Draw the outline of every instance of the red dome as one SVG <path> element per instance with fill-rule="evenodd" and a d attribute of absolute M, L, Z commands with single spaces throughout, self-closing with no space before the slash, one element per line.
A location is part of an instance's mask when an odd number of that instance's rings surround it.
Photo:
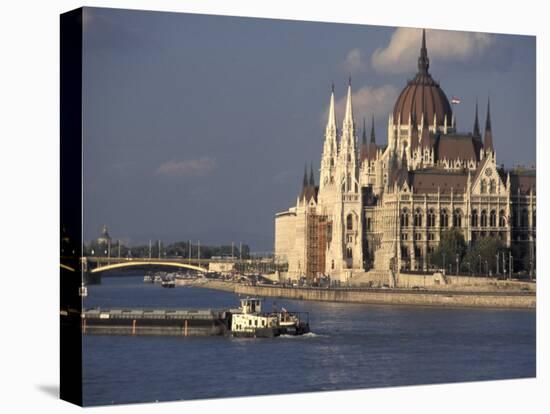
<path fill-rule="evenodd" d="M 451 125 L 452 117 L 452 110 L 448 100 L 444 92 L 440 87 L 438 83 L 434 81 L 429 72 L 429 60 L 427 54 L 425 35 L 423 30 L 422 46 L 418 63 L 418 72 L 414 79 L 410 80 L 399 96 L 394 107 L 393 116 L 395 125 L 401 118 L 401 124 L 406 124 L 409 120 L 409 115 L 419 123 L 422 118 L 423 113 L 426 124 L 432 125 L 435 114 L 438 126 L 444 125 L 444 120 L 446 115 L 448 125 Z"/>

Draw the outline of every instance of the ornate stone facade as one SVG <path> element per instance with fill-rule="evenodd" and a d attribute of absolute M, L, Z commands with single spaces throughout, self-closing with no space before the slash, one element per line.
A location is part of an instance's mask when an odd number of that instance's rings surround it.
<path fill-rule="evenodd" d="M 351 80 L 347 92 L 345 114 L 341 130 L 337 129 L 334 104 L 334 87 L 331 94 L 320 171 L 320 184 L 315 187 L 313 173 L 305 174 L 302 190 L 295 207 L 275 216 L 275 253 L 277 260 L 288 263 L 288 277 L 295 279 L 301 276 L 312 278 L 323 274 L 342 281 L 370 270 L 390 275 L 392 270 L 429 270 L 429 254 L 438 246 L 442 231 L 449 228 L 458 228 L 470 245 L 483 237 L 498 237 L 508 246 L 522 245 L 529 255 L 530 267 L 534 266 L 536 232 L 536 170 L 507 170 L 498 165 L 493 143 L 489 102 L 483 138 L 479 126 L 477 102 L 472 133 L 458 133 L 454 116 L 446 95 L 429 73 L 429 61 L 425 36 L 423 32 L 417 75 L 409 82 L 398 98 L 393 111 L 388 118 L 388 146 L 377 146 L 374 130 L 374 119 L 368 144 L 364 123 L 361 144 L 357 138 L 353 109 Z"/>

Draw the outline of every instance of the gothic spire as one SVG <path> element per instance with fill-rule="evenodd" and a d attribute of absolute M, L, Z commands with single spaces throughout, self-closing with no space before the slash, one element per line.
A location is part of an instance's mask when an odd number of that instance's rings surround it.
<path fill-rule="evenodd" d="M 308 185 L 307 167 L 307 163 L 304 168 L 303 184 L 303 188 L 301 189 L 304 191 Z"/>
<path fill-rule="evenodd" d="M 362 140 L 362 144 L 365 145 L 366 143 L 366 124 L 365 117 L 363 117 L 363 123 Z"/>
<path fill-rule="evenodd" d="M 374 114 L 372 114 L 372 120 L 371 129 L 370 138 L 370 142 L 374 144 L 376 143 L 375 131 L 374 118 Z"/>
<path fill-rule="evenodd" d="M 481 137 L 480 128 L 479 129 L 478 110 L 478 103 L 476 98 L 475 113 L 475 118 L 473 132 L 473 136 L 476 137 Z"/>
<path fill-rule="evenodd" d="M 344 126 L 349 125 L 349 126 L 353 126 L 353 118 L 352 99 L 351 78 L 350 76 L 348 87 L 346 102 L 345 114 L 343 124 L 344 122 Z"/>
<path fill-rule="evenodd" d="M 327 127 L 326 126 L 327 131 L 332 130 L 336 130 L 336 119 L 335 114 L 334 93 L 334 84 L 332 84 L 331 94 L 330 98 L 329 109 L 328 114 Z"/>
<path fill-rule="evenodd" d="M 423 29 L 422 32 L 422 44 L 420 52 L 420 55 L 418 59 L 418 68 L 419 74 L 422 74 L 426 75 L 428 74 L 429 64 L 429 60 L 427 51 L 426 42 L 425 29 Z"/>
<path fill-rule="evenodd" d="M 311 163 L 310 170 L 309 185 L 310 187 L 314 187 L 315 185 L 313 169 L 313 163 Z"/>
<path fill-rule="evenodd" d="M 487 151 L 493 151 L 493 142 L 491 126 L 490 111 L 490 102 L 488 98 L 487 109 L 486 124 L 485 128 L 484 143 L 484 149 Z"/>

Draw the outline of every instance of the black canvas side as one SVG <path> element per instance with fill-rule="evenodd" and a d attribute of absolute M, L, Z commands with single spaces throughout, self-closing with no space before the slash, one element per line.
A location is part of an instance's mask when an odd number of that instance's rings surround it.
<path fill-rule="evenodd" d="M 82 302 L 79 292 L 82 282 L 82 271 L 79 258 L 82 257 L 82 132 L 82 37 L 83 9 L 81 8 L 60 15 L 60 228 L 60 395 L 61 399 L 81 406 L 83 401 L 82 384 L 82 341 L 80 317 L 82 308 Z"/>

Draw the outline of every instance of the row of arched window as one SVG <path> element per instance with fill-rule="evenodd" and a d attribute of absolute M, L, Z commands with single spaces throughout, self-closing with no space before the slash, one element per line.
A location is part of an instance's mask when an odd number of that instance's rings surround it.
<path fill-rule="evenodd" d="M 487 215 L 487 210 L 483 209 L 479 215 L 477 209 L 473 209 L 471 217 L 471 226 L 474 227 L 497 227 L 497 214 L 495 210 L 491 210 Z M 506 219 L 504 210 L 500 210 L 498 214 L 498 227 L 506 227 Z"/>
<path fill-rule="evenodd" d="M 480 227 L 497 227 L 497 220 L 498 218 L 498 227 L 506 227 L 506 218 L 504 210 L 500 210 L 497 217 L 497 213 L 494 209 L 487 213 L 487 210 L 482 210 L 479 216 L 477 209 L 473 209 L 471 217 L 471 227 Z M 463 223 L 463 212 L 459 209 L 455 209 L 450 218 L 447 209 L 442 209 L 440 212 L 440 227 L 449 227 L 450 220 L 452 220 L 452 227 L 462 227 Z M 421 209 L 416 209 L 413 216 L 413 225 L 416 227 L 421 227 L 423 222 L 423 214 Z M 410 222 L 408 209 L 404 208 L 402 211 L 400 217 L 400 223 L 401 227 L 408 227 Z M 435 222 L 436 214 L 433 208 L 428 210 L 426 227 L 435 227 Z M 524 219 L 522 214 L 521 223 L 527 223 L 526 218 Z M 527 226 L 527 224 L 519 224 L 522 226 Z"/>

